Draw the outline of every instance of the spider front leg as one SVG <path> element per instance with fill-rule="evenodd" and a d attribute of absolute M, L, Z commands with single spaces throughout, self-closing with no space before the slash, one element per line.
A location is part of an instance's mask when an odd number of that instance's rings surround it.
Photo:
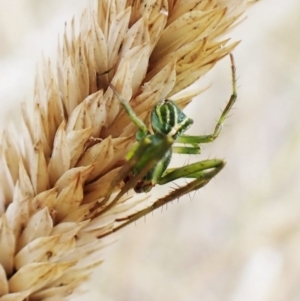
<path fill-rule="evenodd" d="M 169 173 L 164 177 L 162 178 L 161 185 L 180 178 L 185 177 L 192 177 L 196 179 L 187 184 L 172 191 L 167 195 L 159 199 L 149 206 L 137 212 L 132 214 L 125 217 L 116 219 L 116 222 L 122 223 L 98 237 L 99 239 L 119 230 L 135 221 L 172 201 L 181 197 L 193 191 L 195 191 L 205 186 L 211 179 L 217 175 L 224 166 L 225 162 L 221 160 L 215 159 L 217 160 L 207 160 L 188 165 L 184 167 L 178 168 Z"/>
<path fill-rule="evenodd" d="M 231 64 L 232 86 L 232 93 L 228 102 L 226 106 L 222 112 L 221 115 L 218 120 L 213 133 L 209 135 L 197 136 L 183 135 L 179 136 L 176 140 L 176 142 L 180 143 L 189 144 L 193 146 L 189 151 L 191 151 L 195 148 L 197 144 L 213 142 L 219 135 L 222 129 L 223 124 L 226 119 L 227 118 L 229 113 L 237 98 L 236 79 L 236 72 L 233 55 L 231 53 L 230 56 Z M 191 152 L 186 152 L 186 154 L 194 154 Z M 184 153 L 179 151 L 178 153 Z"/>
<path fill-rule="evenodd" d="M 126 112 L 130 118 L 133 123 L 137 126 L 139 130 L 137 131 L 136 136 L 137 141 L 139 141 L 145 137 L 149 134 L 148 131 L 147 127 L 141 119 L 137 116 L 132 108 L 129 103 L 124 100 L 121 95 L 117 92 L 115 87 L 111 84 L 110 83 L 110 88 L 112 89 L 114 93 L 117 97 L 121 104 L 123 108 Z"/>

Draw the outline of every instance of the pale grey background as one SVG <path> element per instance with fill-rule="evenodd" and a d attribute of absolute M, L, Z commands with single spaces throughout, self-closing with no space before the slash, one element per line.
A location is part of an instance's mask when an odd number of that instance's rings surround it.
<path fill-rule="evenodd" d="M 99 300 L 138 301 L 178 300 L 230 301 L 251 300 L 259 301 L 300 300 L 300 190 L 299 186 L 300 152 L 300 125 L 299 121 L 300 105 L 300 37 L 299 33 L 300 5 L 298 0 L 277 1 L 273 0 L 262 0 L 248 12 L 248 19 L 232 33 L 234 39 L 244 39 L 234 52 L 237 66 L 239 98 L 220 138 L 212 146 L 206 146 L 198 160 L 208 156 L 225 158 L 228 164 L 221 174 L 204 189 L 189 198 L 182 199 L 157 212 L 123 231 L 118 242 L 107 250 L 105 263 L 101 266 L 87 287 L 89 294 L 76 300 Z M 31 99 L 36 63 L 40 61 L 42 50 L 47 56 L 55 53 L 57 37 L 63 31 L 64 21 L 79 13 L 86 4 L 87 0 L 53 0 L 49 1 L 33 0 L 0 0 L 0 85 L 1 119 L 3 128 L 8 115 L 17 118 L 17 108 L 20 101 Z M 212 88 L 200 96 L 188 109 L 189 114 L 196 120 L 192 133 L 207 133 L 212 130 L 215 120 L 230 94 L 230 76 L 229 61 L 227 57 L 199 84 L 213 83 Z M 186 162 L 187 158 L 181 157 L 177 159 Z"/>

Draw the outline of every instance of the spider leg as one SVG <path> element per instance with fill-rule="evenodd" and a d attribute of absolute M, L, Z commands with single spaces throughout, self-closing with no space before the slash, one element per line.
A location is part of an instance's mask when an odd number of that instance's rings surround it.
<path fill-rule="evenodd" d="M 98 237 L 101 238 L 106 236 L 121 229 L 129 224 L 133 223 L 140 218 L 146 215 L 172 201 L 181 197 L 191 192 L 199 189 L 206 185 L 213 177 L 217 175 L 224 166 L 225 162 L 221 160 L 205 160 L 207 161 L 198 162 L 198 169 L 192 171 L 189 177 L 194 177 L 196 179 L 172 191 L 167 195 L 159 199 L 149 206 L 137 212 L 127 216 L 123 218 L 116 219 L 116 222 L 122 223 Z M 193 164 L 186 166 L 189 167 L 195 165 Z M 176 170 L 182 170 L 181 168 Z"/>
<path fill-rule="evenodd" d="M 236 80 L 236 70 L 234 62 L 234 59 L 232 54 L 230 54 L 231 65 L 232 85 L 232 93 L 228 102 L 221 114 L 218 120 L 213 133 L 209 135 L 196 136 L 184 135 L 179 136 L 176 140 L 176 142 L 180 143 L 189 144 L 194 144 L 209 143 L 214 141 L 219 135 L 222 129 L 223 124 L 227 117 L 232 107 L 236 101 L 237 97 Z"/>
<path fill-rule="evenodd" d="M 224 167 L 225 163 L 223 160 L 215 159 L 210 160 L 206 160 L 194 163 L 184 166 L 176 168 L 168 169 L 162 177 L 158 180 L 158 184 L 161 185 L 168 183 L 181 178 L 194 178 L 199 180 L 204 179 L 211 178 L 206 175 L 216 174 Z"/>
<path fill-rule="evenodd" d="M 118 99 L 120 102 L 120 103 L 126 112 L 129 116 L 132 121 L 139 129 L 139 130 L 136 135 L 136 137 L 138 141 L 145 137 L 148 133 L 148 131 L 147 127 L 143 121 L 138 117 L 128 102 L 126 102 L 118 92 L 117 92 L 115 87 L 111 84 L 109 86 L 113 91 L 115 95 Z"/>
<path fill-rule="evenodd" d="M 125 194 L 131 189 L 135 187 L 138 182 L 144 177 L 147 172 L 157 164 L 157 162 L 161 160 L 165 154 L 167 150 L 169 150 L 174 140 L 170 137 L 158 133 L 156 134 L 147 136 L 137 143 L 135 147 L 131 150 L 127 156 L 127 162 L 120 171 L 118 175 L 110 185 L 106 194 L 103 200 L 96 204 L 94 211 L 96 215 L 101 215 L 107 211 L 115 205 L 121 198 Z M 133 169 L 135 169 L 136 173 L 129 181 L 125 183 L 120 192 L 116 195 L 112 201 L 109 201 L 111 195 L 114 190 Z"/>
<path fill-rule="evenodd" d="M 182 154 L 200 154 L 201 150 L 200 146 L 197 144 L 192 144 L 189 146 L 180 146 L 178 145 L 172 146 L 172 151 L 173 153 Z"/>

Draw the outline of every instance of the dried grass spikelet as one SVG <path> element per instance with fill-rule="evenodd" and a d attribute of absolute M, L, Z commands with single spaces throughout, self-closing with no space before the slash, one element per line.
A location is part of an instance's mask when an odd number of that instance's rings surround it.
<path fill-rule="evenodd" d="M 0 245 L 0 300 L 62 300 L 78 287 L 102 261 L 98 254 L 108 242 L 98 237 L 114 229 L 115 218 L 141 202 L 141 198 L 133 198 L 128 195 L 103 214 L 93 215 L 92 209 L 105 195 L 109 185 L 116 176 L 124 163 L 124 157 L 135 141 L 134 136 L 136 128 L 120 107 L 119 102 L 108 85 L 112 83 L 124 98 L 131 101 L 134 111 L 144 119 L 156 103 L 181 91 L 193 83 L 213 67 L 216 62 L 226 55 L 238 44 L 219 37 L 237 20 L 245 8 L 244 1 L 238 5 L 222 0 L 197 0 L 193 1 L 151 0 L 143 1 L 101 0 L 95 10 L 91 9 L 83 14 L 80 24 L 80 32 L 76 33 L 73 21 L 70 36 L 64 35 L 63 45 L 60 49 L 56 66 L 48 61 L 44 63 L 43 72 L 37 76 L 34 107 L 22 106 L 22 129 L 18 132 L 11 127 L 4 131 L 1 144 Z M 183 108 L 197 92 L 186 94 L 177 101 Z"/>

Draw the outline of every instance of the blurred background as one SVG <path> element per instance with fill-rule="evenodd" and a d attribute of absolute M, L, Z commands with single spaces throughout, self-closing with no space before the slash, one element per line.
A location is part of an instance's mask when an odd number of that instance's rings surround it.
<path fill-rule="evenodd" d="M 221 301 L 261 301 L 300 300 L 300 139 L 300 37 L 299 33 L 300 5 L 298 0 L 275 1 L 271 0 L 262 0 L 248 11 L 248 18 L 228 35 L 235 40 L 243 40 L 234 52 L 238 79 L 238 101 L 219 138 L 211 145 L 205 146 L 200 157 L 177 158 L 179 163 L 212 157 L 225 158 L 228 165 L 208 186 L 196 193 L 171 204 L 128 227 L 121 234 L 117 243 L 108 248 L 104 257 L 105 261 L 85 288 L 88 293 L 76 300 L 130 301 L 186 300 Z M 1 129 L 12 118 L 18 118 L 20 101 L 32 101 L 35 69 L 43 54 L 47 57 L 55 55 L 59 33 L 63 32 L 64 22 L 79 14 L 87 4 L 88 0 L 53 0 L 48 2 L 36 0 L 0 0 L 0 111 Z M 196 122 L 190 132 L 203 134 L 211 132 L 217 119 L 231 92 L 230 62 L 227 56 L 199 84 L 205 86 L 209 82 L 213 86 L 193 102 L 186 110 Z"/>

